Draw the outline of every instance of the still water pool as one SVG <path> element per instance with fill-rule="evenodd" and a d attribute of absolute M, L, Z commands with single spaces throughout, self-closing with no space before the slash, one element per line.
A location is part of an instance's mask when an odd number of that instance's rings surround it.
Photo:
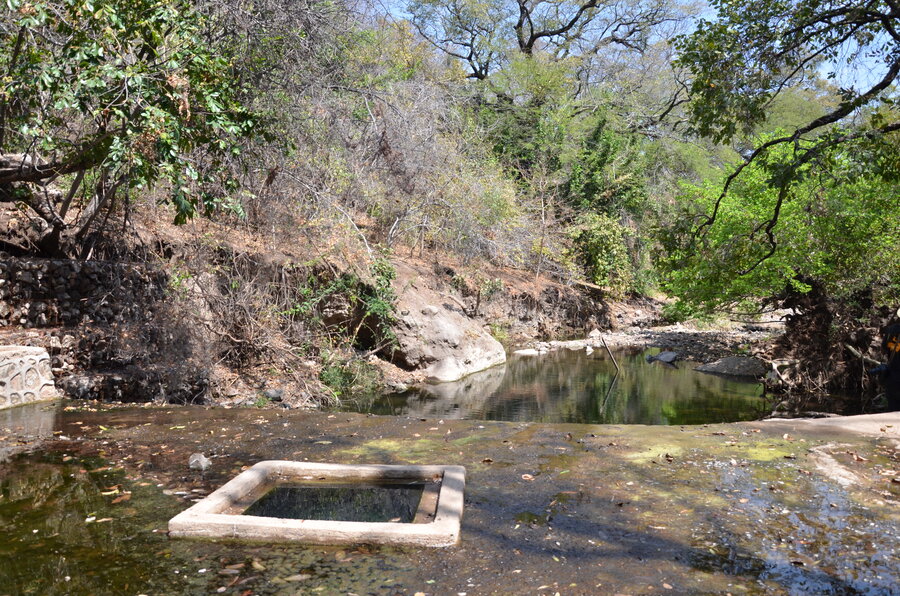
<path fill-rule="evenodd" d="M 816 428 L 791 422 L 703 426 L 580 425 L 443 420 L 251 408 L 117 407 L 81 403 L 32 405 L 0 412 L 0 595 L 282 595 L 505 594 L 608 594 L 873 595 L 896 594 L 900 579 L 900 525 L 898 521 L 897 451 L 884 433 L 900 424 L 894 416 L 876 438 L 842 434 L 836 442 L 833 427 Z M 445 549 L 327 546 L 168 538 L 168 520 L 257 461 L 272 459 L 373 463 L 447 463 L 466 466 L 466 498 L 460 546 Z M 848 486 L 829 478 L 820 468 L 822 455 L 851 469 L 859 483 Z M 196 452 L 208 453 L 213 465 L 204 471 L 190 469 L 189 456 Z"/>
<path fill-rule="evenodd" d="M 756 419 L 768 412 L 761 384 L 697 372 L 694 363 L 678 362 L 674 365 L 646 361 L 646 356 L 658 354 L 659 350 L 621 350 L 614 352 L 619 371 L 605 350 L 591 353 L 563 349 L 540 356 L 511 356 L 507 363 L 469 376 L 457 382 L 432 385 L 401 394 L 394 394 L 348 402 L 344 406 L 347 410 L 367 413 L 455 419 L 613 424 L 675 425 L 732 422 Z"/>

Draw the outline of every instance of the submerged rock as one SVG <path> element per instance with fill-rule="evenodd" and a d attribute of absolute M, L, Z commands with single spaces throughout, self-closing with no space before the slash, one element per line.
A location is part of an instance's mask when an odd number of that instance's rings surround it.
<path fill-rule="evenodd" d="M 756 358 L 744 356 L 730 356 L 710 363 L 701 365 L 694 370 L 701 372 L 731 376 L 761 378 L 765 376 L 769 369 L 765 362 Z"/>
<path fill-rule="evenodd" d="M 673 364 L 678 358 L 678 354 L 672 351 L 664 351 L 655 356 L 649 355 L 646 356 L 646 361 L 649 363 L 657 361 L 667 364 Z"/>

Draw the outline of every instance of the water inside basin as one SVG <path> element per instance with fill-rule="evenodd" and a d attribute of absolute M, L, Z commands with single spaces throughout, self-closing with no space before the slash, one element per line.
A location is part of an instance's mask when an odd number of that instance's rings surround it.
<path fill-rule="evenodd" d="M 332 484 L 328 485 L 283 485 L 274 487 L 244 511 L 242 515 L 295 519 L 337 520 L 367 522 L 392 522 L 411 523 L 415 517 L 425 485 L 420 483 L 415 484 L 363 485 Z"/>

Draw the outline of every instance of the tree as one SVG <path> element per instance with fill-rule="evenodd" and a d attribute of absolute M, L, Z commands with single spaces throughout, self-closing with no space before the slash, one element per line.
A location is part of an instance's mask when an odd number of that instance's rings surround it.
<path fill-rule="evenodd" d="M 841 90 L 841 101 L 828 111 L 756 146 L 727 178 L 708 215 L 701 218 L 695 234 L 705 234 L 717 218 L 722 202 L 738 176 L 754 161 L 762 159 L 778 145 L 791 145 L 793 151 L 781 154 L 781 160 L 766 159 L 770 183 L 780 190 L 767 219 L 751 232 L 751 237 L 764 234 L 769 248 L 759 262 L 774 255 L 777 244 L 773 231 L 792 184 L 798 183 L 804 165 L 821 158 L 835 146 L 859 140 L 876 145 L 890 144 L 900 127 L 896 108 L 898 96 L 895 84 L 900 74 L 900 4 L 894 0 L 764 0 L 753 4 L 752 9 L 735 0 L 713 0 L 718 14 L 715 21 L 701 20 L 695 32 L 676 41 L 680 56 L 677 62 L 692 73 L 690 111 L 696 132 L 720 142 L 730 141 L 741 132 L 749 132 L 766 118 L 768 107 L 785 90 L 810 84 L 825 69 L 829 79 L 837 79 L 840 65 L 855 65 L 875 76 L 867 80 L 861 78 Z M 877 115 L 857 124 L 848 120 L 860 114 L 864 107 Z M 749 270 L 759 263 L 750 263 Z"/>
<path fill-rule="evenodd" d="M 0 21 L 0 62 L 5 70 L 0 93 L 0 202 L 21 201 L 37 216 L 42 228 L 38 248 L 47 253 L 59 253 L 66 245 L 78 247 L 104 209 L 109 214 L 129 192 L 164 182 L 178 222 L 228 203 L 227 161 L 238 151 L 237 140 L 252 133 L 256 120 L 238 101 L 238 91 L 231 82 L 229 61 L 201 38 L 207 21 L 186 2 L 161 2 L 154 0 L 51 0 L 32 2 L 7 0 L 8 9 Z"/>
<path fill-rule="evenodd" d="M 871 163 L 880 159 L 871 149 L 861 145 L 846 145 L 829 150 L 819 161 L 803 165 L 788 193 L 771 185 L 766 165 L 760 162 L 749 165 L 742 176 L 733 183 L 733 190 L 721 199 L 722 183 L 685 187 L 680 202 L 688 213 L 696 208 L 707 209 L 719 202 L 718 220 L 700 242 L 684 241 L 691 231 L 670 229 L 666 244 L 669 274 L 666 289 L 681 299 L 686 310 L 755 312 L 766 299 L 804 294 L 814 286 L 822 296 L 846 302 L 863 293 L 881 304 L 900 299 L 900 263 L 895 256 L 897 239 L 900 235 L 900 184 L 895 176 L 885 177 L 871 168 Z M 781 201 L 779 225 L 771 231 L 780 249 L 764 261 L 760 258 L 770 250 L 764 242 L 749 242 L 745 239 L 767 221 L 777 201 Z M 786 161 L 794 148 L 782 145 L 772 148 L 771 160 Z"/>
<path fill-rule="evenodd" d="M 450 0 L 410 0 L 407 8 L 419 33 L 437 48 L 467 64 L 470 78 L 485 79 L 508 61 L 514 52 L 531 55 L 540 49 L 556 59 L 594 54 L 614 45 L 642 51 L 651 41 L 654 28 L 676 17 L 676 12 L 669 0 Z"/>

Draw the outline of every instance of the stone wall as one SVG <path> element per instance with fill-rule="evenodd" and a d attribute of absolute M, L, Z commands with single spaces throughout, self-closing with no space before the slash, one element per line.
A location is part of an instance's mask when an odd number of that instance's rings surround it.
<path fill-rule="evenodd" d="M 11 258 L 0 254 L 0 326 L 45 327 L 63 325 L 75 325 L 86 322 L 107 323 L 142 318 L 146 306 L 163 298 L 166 281 L 165 274 L 141 266 L 112 262 L 39 259 L 33 258 Z"/>
<path fill-rule="evenodd" d="M 51 399 L 57 396 L 50 364 L 50 358 L 46 350 L 42 348 L 21 346 L 0 346 L 0 409 L 33 402 Z"/>

